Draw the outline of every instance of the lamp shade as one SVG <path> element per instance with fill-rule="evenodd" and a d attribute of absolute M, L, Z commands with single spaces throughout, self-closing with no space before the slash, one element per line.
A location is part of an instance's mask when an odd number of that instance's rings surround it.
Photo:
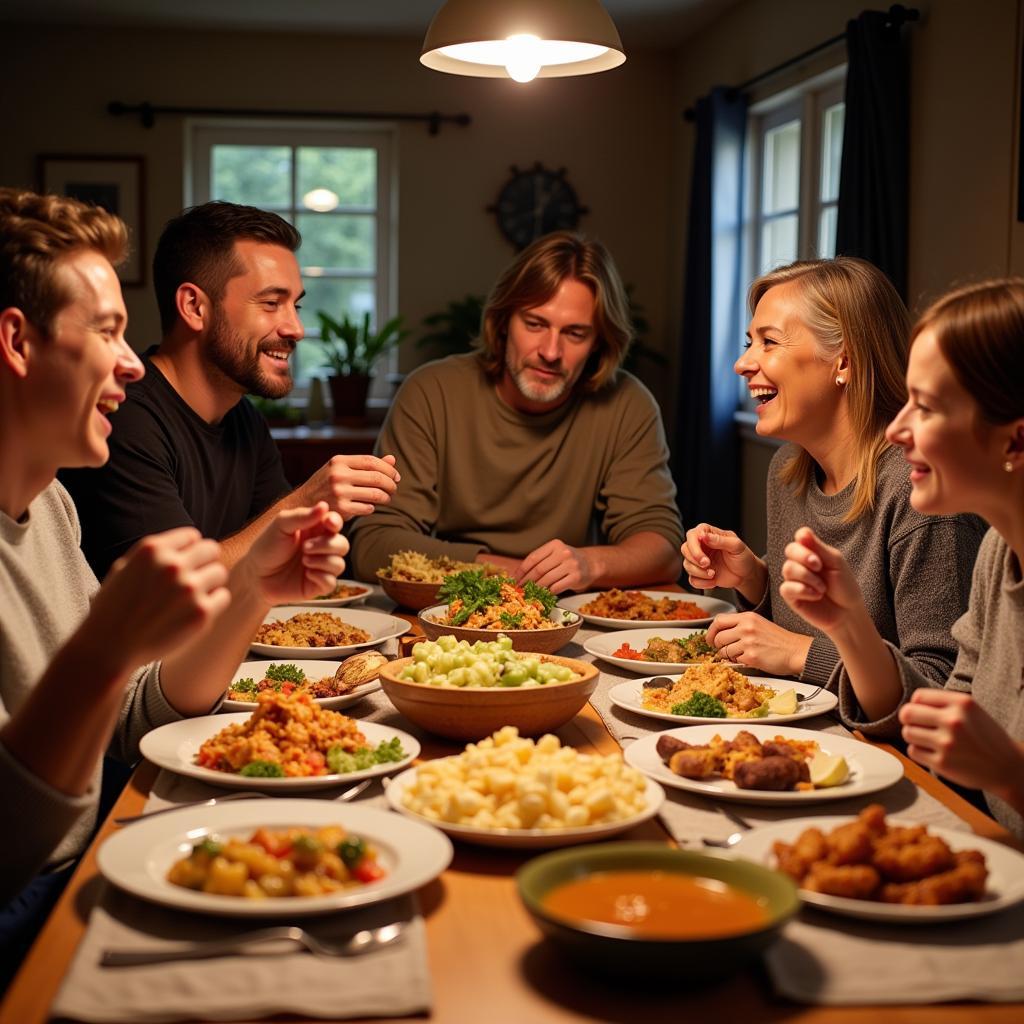
<path fill-rule="evenodd" d="M 535 77 L 560 77 L 593 73 L 617 67 L 626 60 L 616 27 L 598 0 L 448 0 L 434 17 L 425 37 L 420 62 L 433 70 L 476 77 L 511 77 L 523 82 Z"/>

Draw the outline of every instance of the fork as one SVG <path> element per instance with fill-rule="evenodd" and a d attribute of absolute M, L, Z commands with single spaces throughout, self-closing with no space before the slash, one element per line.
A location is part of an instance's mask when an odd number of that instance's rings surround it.
<path fill-rule="evenodd" d="M 245 791 L 201 800 L 177 804 L 131 816 L 127 816 L 114 819 L 114 825 L 124 825 L 165 813 L 189 807 L 211 806 L 229 801 L 258 797 L 269 798 L 269 794 L 252 791 Z M 371 783 L 373 779 L 365 779 L 341 793 L 335 800 L 342 802 L 347 802 L 362 793 Z"/>
<path fill-rule="evenodd" d="M 396 922 L 376 928 L 362 930 L 341 942 L 329 942 L 318 938 L 304 929 L 296 926 L 272 927 L 236 935 L 229 938 L 199 942 L 180 949 L 154 950 L 103 950 L 99 965 L 109 967 L 135 966 L 185 960 L 214 958 L 245 952 L 250 946 L 265 943 L 289 943 L 321 956 L 340 957 L 356 956 L 400 941 L 404 934 L 406 922 Z M 258 954 L 263 956 L 277 955 L 287 951 L 279 949 Z"/>
<path fill-rule="evenodd" d="M 702 845 L 723 848 L 730 848 L 738 843 L 743 837 L 743 832 L 753 827 L 750 822 L 734 812 L 723 806 L 716 807 L 724 816 L 737 825 L 739 830 L 732 833 L 724 839 L 718 839 L 706 837 L 701 839 Z"/>

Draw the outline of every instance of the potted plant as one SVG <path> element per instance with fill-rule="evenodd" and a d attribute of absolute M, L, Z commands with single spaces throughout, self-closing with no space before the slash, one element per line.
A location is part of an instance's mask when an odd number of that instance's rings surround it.
<path fill-rule="evenodd" d="M 334 374 L 328 378 L 334 410 L 335 422 L 365 416 L 367 397 L 372 369 L 377 360 L 386 352 L 399 344 L 410 333 L 402 327 L 402 318 L 397 316 L 389 320 L 378 330 L 372 330 L 370 313 L 366 313 L 361 322 L 353 321 L 346 313 L 339 321 L 321 310 L 316 314 L 320 324 L 320 342 L 324 348 L 326 360 Z"/>

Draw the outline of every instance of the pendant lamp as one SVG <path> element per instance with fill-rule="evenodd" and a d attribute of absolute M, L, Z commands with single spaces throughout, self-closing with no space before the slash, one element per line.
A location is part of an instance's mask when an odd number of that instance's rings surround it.
<path fill-rule="evenodd" d="M 422 65 L 438 71 L 477 77 L 511 78 L 524 83 L 536 77 L 560 77 L 595 73 L 616 67 L 626 60 L 616 27 L 598 0 L 448 0 L 435 16 L 426 34 L 420 59 Z"/>

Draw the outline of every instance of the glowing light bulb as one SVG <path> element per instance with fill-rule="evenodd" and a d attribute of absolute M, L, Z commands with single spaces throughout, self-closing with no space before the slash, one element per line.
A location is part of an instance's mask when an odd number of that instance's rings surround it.
<path fill-rule="evenodd" d="M 316 188 L 306 193 L 303 197 L 303 205 L 307 208 L 319 212 L 327 212 L 336 208 L 339 204 L 339 196 L 331 190 L 326 188 Z"/>
<path fill-rule="evenodd" d="M 505 58 L 505 66 L 510 78 L 521 83 L 532 81 L 538 74 L 543 64 L 539 38 L 530 34 L 513 35 L 506 39 Z"/>

